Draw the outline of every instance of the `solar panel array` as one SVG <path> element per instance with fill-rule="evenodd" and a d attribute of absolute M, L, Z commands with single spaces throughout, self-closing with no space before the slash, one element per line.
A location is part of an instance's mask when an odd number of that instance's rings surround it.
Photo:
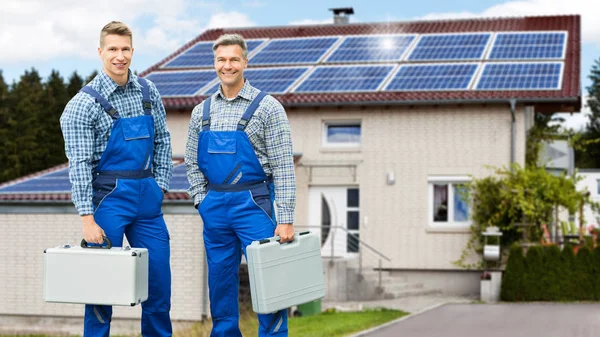
<path fill-rule="evenodd" d="M 492 60 L 519 60 L 560 59 L 564 58 L 565 49 L 567 37 L 565 32 L 547 32 L 543 33 L 498 33 L 489 57 Z"/>
<path fill-rule="evenodd" d="M 451 60 L 481 60 L 483 56 L 486 47 L 491 37 L 491 33 L 485 33 L 481 34 L 451 34 L 425 35 L 421 37 L 414 49 L 408 58 L 409 61 L 428 61 Z"/>
<path fill-rule="evenodd" d="M 250 81 L 254 87 L 272 94 L 285 93 L 291 85 L 295 82 L 308 71 L 309 67 L 279 67 L 275 68 L 249 68 L 244 71 L 244 77 Z M 218 82 L 203 92 L 204 95 L 209 95 L 217 91 L 220 83 Z"/>
<path fill-rule="evenodd" d="M 213 44 L 213 40 L 209 42 L 199 42 L 161 67 L 164 68 L 185 68 L 208 67 L 212 67 L 214 60 L 214 56 L 212 48 Z M 263 43 L 266 39 L 262 39 L 258 40 L 246 40 L 249 54 L 250 53 Z"/>
<path fill-rule="evenodd" d="M 193 96 L 198 93 L 198 91 L 211 82 L 215 80 L 216 74 L 214 70 L 191 70 L 187 71 L 182 71 L 154 72 L 146 76 L 145 78 L 153 82 L 162 96 L 166 97 L 173 96 Z"/>
<path fill-rule="evenodd" d="M 473 63 L 469 64 L 437 64 L 415 65 L 402 65 L 390 82 L 385 88 L 385 91 L 413 91 L 436 90 L 464 90 L 468 89 L 474 75 L 478 68 L 478 64 Z"/>
<path fill-rule="evenodd" d="M 251 59 L 252 65 L 267 65 L 314 64 L 320 60 L 340 37 L 324 37 L 322 38 L 304 38 L 282 39 L 273 40 L 254 55 Z"/>
<path fill-rule="evenodd" d="M 385 35 L 363 36 L 348 36 L 343 41 L 326 59 L 326 63 L 349 63 L 379 61 L 400 61 L 403 55 L 417 35 Z"/>
<path fill-rule="evenodd" d="M 304 93 L 396 91 L 485 90 L 557 90 L 561 88 L 567 39 L 567 31 L 531 31 L 527 32 L 481 32 L 438 34 L 389 34 L 260 39 L 248 40 L 249 56 L 249 66 L 243 73 L 253 86 L 273 94 Z M 201 41 L 146 77 L 155 82 L 163 97 L 210 95 L 218 89 L 219 81 L 213 67 L 212 41 Z M 191 67 L 195 70 L 182 70 Z"/>
<path fill-rule="evenodd" d="M 563 64 L 558 62 L 530 63 L 516 63 L 491 63 L 484 65 L 482 73 L 476 86 L 477 90 L 546 90 L 559 89 L 562 72 Z"/>
<path fill-rule="evenodd" d="M 71 193 L 71 188 L 72 186 L 70 182 L 68 168 L 64 168 L 57 171 L 14 183 L 0 188 L 0 194 L 15 194 L 13 193 L 26 194 L 53 193 Z M 184 164 L 178 164 L 174 166 L 173 173 L 170 184 L 170 192 L 186 192 L 189 187 L 189 185 Z"/>
<path fill-rule="evenodd" d="M 393 65 L 380 66 L 379 64 L 372 66 L 325 66 L 316 68 L 294 91 L 300 93 L 337 92 L 362 91 L 376 91 L 381 84 L 394 68 Z"/>

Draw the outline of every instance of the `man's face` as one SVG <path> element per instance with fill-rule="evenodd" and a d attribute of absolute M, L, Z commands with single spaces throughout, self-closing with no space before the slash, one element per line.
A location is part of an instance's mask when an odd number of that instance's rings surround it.
<path fill-rule="evenodd" d="M 133 48 L 131 44 L 131 40 L 129 36 L 125 36 L 110 34 L 112 35 L 106 35 L 104 39 L 104 46 L 97 49 L 102 60 L 104 72 L 120 85 L 126 84 L 128 71 L 133 53 Z"/>
<path fill-rule="evenodd" d="M 220 79 L 223 86 L 232 87 L 239 87 L 243 86 L 244 77 L 243 76 L 243 71 L 247 66 L 248 62 L 246 58 L 243 57 L 242 48 L 238 45 L 231 45 L 227 46 L 219 46 L 215 52 L 215 69 Z"/>

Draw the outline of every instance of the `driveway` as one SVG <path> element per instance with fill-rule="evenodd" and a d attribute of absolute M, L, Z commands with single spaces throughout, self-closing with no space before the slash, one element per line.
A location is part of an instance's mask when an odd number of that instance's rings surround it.
<path fill-rule="evenodd" d="M 600 336 L 600 303 L 566 304 L 549 303 L 507 304 L 502 304 L 446 304 L 413 316 L 409 316 L 385 326 L 354 336 L 375 337 L 466 337 L 475 336 L 498 337 L 592 337 Z"/>

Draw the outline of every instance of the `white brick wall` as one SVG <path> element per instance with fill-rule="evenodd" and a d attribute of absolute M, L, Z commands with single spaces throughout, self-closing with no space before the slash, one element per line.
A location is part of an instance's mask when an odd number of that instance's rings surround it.
<path fill-rule="evenodd" d="M 44 303 L 43 298 L 43 249 L 64 244 L 78 244 L 81 240 L 81 224 L 78 214 L 0 214 L 0 314 L 50 315 L 67 316 L 81 316 L 83 312 L 83 305 Z M 172 303 L 171 317 L 175 320 L 200 320 L 202 313 L 202 298 L 204 251 L 202 236 L 202 224 L 198 214 L 180 215 L 166 214 L 165 218 L 171 237 Z M 114 307 L 114 317 L 140 318 L 141 306 L 131 307 Z"/>
<path fill-rule="evenodd" d="M 467 233 L 431 231 L 428 227 L 427 215 L 428 195 L 428 175 L 471 175 L 481 178 L 491 173 L 484 165 L 500 166 L 507 165 L 510 160 L 510 111 L 507 104 L 503 106 L 430 107 L 372 108 L 361 110 L 311 110 L 303 109 L 287 111 L 292 127 L 294 150 L 303 154 L 297 169 L 298 181 L 296 224 L 313 225 L 307 224 L 308 208 L 308 167 L 302 167 L 303 162 L 323 162 L 358 161 L 357 178 L 360 190 L 361 238 L 392 259 L 392 263 L 383 266 L 395 268 L 436 269 L 457 269 L 451 262 L 458 259 L 469 237 Z M 348 119 L 362 121 L 362 141 L 360 151 L 331 151 L 322 147 L 323 120 Z M 523 165 L 525 153 L 524 113 L 521 109 L 517 114 L 516 145 L 516 159 Z M 316 176 L 313 168 L 313 185 L 351 184 L 351 174 L 342 175 L 322 173 L 322 177 Z M 396 184 L 386 186 L 386 174 L 389 170 L 396 174 Z M 363 216 L 368 216 L 368 226 L 364 227 Z M 320 167 L 318 170 L 335 170 Z"/>

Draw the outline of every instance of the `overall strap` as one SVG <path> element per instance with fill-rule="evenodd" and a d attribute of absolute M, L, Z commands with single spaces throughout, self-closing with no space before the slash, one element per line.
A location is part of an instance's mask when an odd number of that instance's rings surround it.
<path fill-rule="evenodd" d="M 145 115 L 151 115 L 152 109 L 152 104 L 150 98 L 150 90 L 146 80 L 142 78 L 138 77 L 137 80 L 140 85 L 141 85 L 142 89 L 142 94 L 143 96 L 142 101 Z"/>
<path fill-rule="evenodd" d="M 79 90 L 82 92 L 86 93 L 95 98 L 96 102 L 98 102 L 110 116 L 114 119 L 119 119 L 120 117 L 118 113 L 110 104 L 105 98 L 94 89 L 89 86 L 85 86 Z"/>
<path fill-rule="evenodd" d="M 244 131 L 248 123 L 253 116 L 259 105 L 263 99 L 263 98 L 269 94 L 265 93 L 267 92 L 261 91 L 259 93 L 254 99 L 244 113 L 237 127 L 237 131 Z"/>
<path fill-rule="evenodd" d="M 209 96 L 204 102 L 203 106 L 202 127 L 202 131 L 209 131 L 210 129 L 210 114 L 211 96 Z"/>

